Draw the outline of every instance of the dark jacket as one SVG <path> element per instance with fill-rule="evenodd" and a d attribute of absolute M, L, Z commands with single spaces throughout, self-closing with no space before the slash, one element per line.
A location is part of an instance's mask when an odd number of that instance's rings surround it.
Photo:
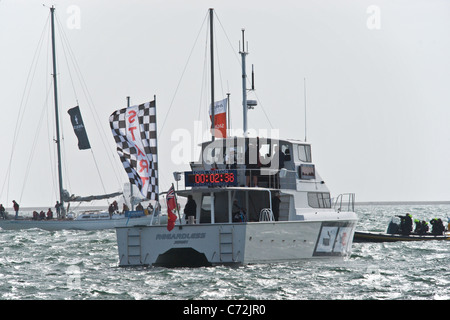
<path fill-rule="evenodd" d="M 185 208 L 184 209 L 184 215 L 185 213 L 186 217 L 191 216 L 195 216 L 196 214 L 196 210 L 197 206 L 195 201 L 193 199 L 189 199 L 186 204 Z"/>

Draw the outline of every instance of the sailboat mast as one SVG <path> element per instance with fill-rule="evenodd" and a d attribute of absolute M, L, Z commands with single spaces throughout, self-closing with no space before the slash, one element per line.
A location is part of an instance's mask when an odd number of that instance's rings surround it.
<path fill-rule="evenodd" d="M 215 139 L 215 115 L 214 100 L 215 102 L 214 93 L 214 45 L 213 22 L 213 8 L 209 8 L 210 22 L 210 51 L 211 73 L 211 105 L 212 137 L 212 141 L 216 140 Z"/>
<path fill-rule="evenodd" d="M 58 105 L 57 82 L 56 60 L 55 39 L 54 16 L 54 11 L 55 9 L 53 5 L 50 9 L 51 11 L 51 26 L 52 44 L 53 74 L 54 96 L 55 109 L 56 127 L 56 141 L 57 146 L 58 166 L 59 188 L 60 206 L 62 210 L 61 211 L 64 217 L 63 189 L 62 174 L 61 149 L 60 133 L 59 124 L 59 110 Z"/>

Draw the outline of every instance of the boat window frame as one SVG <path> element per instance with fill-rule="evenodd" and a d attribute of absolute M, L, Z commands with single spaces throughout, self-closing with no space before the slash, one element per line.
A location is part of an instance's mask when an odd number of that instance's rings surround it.
<path fill-rule="evenodd" d="M 210 194 L 204 193 L 206 194 L 202 194 L 200 209 L 205 211 L 207 212 L 211 212 L 212 207 L 211 206 L 211 198 L 212 198 Z M 206 196 L 207 197 L 209 198 L 209 203 L 207 204 L 208 208 L 204 207 L 205 203 L 204 204 Z"/>
<path fill-rule="evenodd" d="M 311 145 L 305 144 L 299 144 L 297 145 L 298 153 L 299 160 L 303 162 L 310 163 L 312 162 L 311 151 Z"/>
<path fill-rule="evenodd" d="M 330 209 L 331 207 L 331 196 L 329 192 L 307 192 L 308 207 L 309 206 L 313 208 L 325 208 Z M 326 196 L 328 197 L 323 197 Z"/>

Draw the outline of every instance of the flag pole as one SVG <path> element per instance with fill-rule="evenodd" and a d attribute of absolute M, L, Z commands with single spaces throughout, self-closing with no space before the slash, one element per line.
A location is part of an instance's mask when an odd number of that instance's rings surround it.
<path fill-rule="evenodd" d="M 157 190 L 156 201 L 159 202 L 159 170 L 158 151 L 158 137 L 156 137 L 156 155 L 154 155 L 152 156 L 157 159 L 152 159 L 152 160 L 156 160 L 156 167 L 155 165 L 156 173 L 156 182 Z M 155 116 L 155 134 L 157 131 L 157 116 L 156 99 L 156 95 L 154 95 Z"/>
<path fill-rule="evenodd" d="M 156 159 L 151 158 L 153 159 L 151 160 L 156 160 L 156 167 L 155 165 L 156 173 L 156 181 L 157 193 L 155 199 L 156 200 L 155 205 L 153 212 L 151 222 L 151 226 L 153 223 L 153 219 L 156 214 L 158 214 L 157 210 L 160 206 L 159 197 L 159 172 L 158 157 L 157 153 L 158 147 L 158 137 L 156 137 L 156 155 L 152 155 L 152 157 L 156 157 Z M 156 93 L 154 96 L 155 116 L 155 132 L 157 132 L 157 118 L 156 99 Z"/>
<path fill-rule="evenodd" d="M 130 200 L 131 210 L 134 211 L 133 194 L 133 185 L 130 181 Z M 127 108 L 131 107 L 130 106 L 130 96 L 128 96 L 126 97 L 127 101 Z"/>
<path fill-rule="evenodd" d="M 172 184 L 172 188 L 174 189 L 174 195 L 176 207 L 176 209 L 180 223 L 181 226 L 182 222 L 180 214 L 178 207 L 178 203 L 176 194 L 173 182 Z"/>

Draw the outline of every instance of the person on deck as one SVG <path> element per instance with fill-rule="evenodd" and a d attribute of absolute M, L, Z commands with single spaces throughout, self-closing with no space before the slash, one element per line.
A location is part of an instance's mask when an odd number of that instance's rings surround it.
<path fill-rule="evenodd" d="M 108 208 L 108 211 L 109 213 L 110 218 L 111 220 L 114 213 L 114 205 L 111 203 Z"/>
<path fill-rule="evenodd" d="M 273 159 L 274 157 L 274 162 L 275 166 L 277 164 L 279 165 L 275 168 L 279 170 L 277 172 L 275 175 L 275 188 L 280 188 L 280 170 L 285 167 L 285 155 L 282 151 L 279 146 L 276 146 L 275 149 Z"/>
<path fill-rule="evenodd" d="M 56 200 L 55 208 L 58 220 L 61 216 L 61 205 L 58 200 L 57 202 Z"/>
<path fill-rule="evenodd" d="M 114 200 L 112 204 L 113 206 L 114 212 L 117 213 L 119 209 L 118 210 L 118 205 L 117 201 Z"/>
<path fill-rule="evenodd" d="M 422 226 L 421 230 L 422 234 L 426 234 L 429 230 L 429 227 L 427 222 L 423 220 L 422 223 L 421 221 Z"/>
<path fill-rule="evenodd" d="M 233 218 L 233 222 L 246 222 L 247 220 L 247 218 L 245 210 L 238 205 L 238 201 L 236 200 L 234 200 L 232 210 Z"/>
<path fill-rule="evenodd" d="M 124 203 L 123 205 L 122 214 L 125 214 L 126 211 L 129 211 L 129 207 Z"/>
<path fill-rule="evenodd" d="M 143 211 L 144 209 L 141 203 L 139 203 L 136 207 L 136 211 Z"/>
<path fill-rule="evenodd" d="M 279 212 L 280 204 L 281 202 L 279 193 L 276 193 L 274 197 L 272 199 L 272 210 L 274 217 L 275 221 L 279 221 Z"/>
<path fill-rule="evenodd" d="M 431 220 L 430 223 L 432 225 L 432 229 L 431 233 L 434 235 L 441 235 L 444 233 L 445 229 L 445 228 L 441 219 L 435 218 Z"/>
<path fill-rule="evenodd" d="M 1 203 L 0 206 L 0 216 L 2 219 L 6 219 L 6 214 L 5 209 Z"/>
<path fill-rule="evenodd" d="M 408 213 L 404 216 L 396 216 L 399 217 L 401 220 L 400 228 L 401 230 L 401 234 L 405 235 L 409 235 L 412 232 L 413 228 L 413 222 L 412 217 L 410 213 Z"/>
<path fill-rule="evenodd" d="M 414 219 L 415 226 L 414 233 L 419 234 L 421 234 L 422 233 L 421 228 L 422 228 L 422 224 L 421 224 L 420 220 L 416 219 Z"/>
<path fill-rule="evenodd" d="M 15 219 L 18 219 L 19 205 L 14 199 L 13 202 L 13 206 L 15 213 Z"/>
<path fill-rule="evenodd" d="M 50 207 L 47 212 L 47 220 L 53 219 L 53 213 Z"/>
<path fill-rule="evenodd" d="M 196 215 L 197 210 L 197 206 L 195 201 L 193 199 L 192 195 L 188 195 L 188 200 L 185 206 L 184 211 L 186 222 L 187 220 L 189 224 L 193 224 L 194 223 L 194 219 Z"/>
<path fill-rule="evenodd" d="M 258 187 L 258 178 L 260 175 L 260 171 L 259 152 L 258 148 L 254 143 L 250 143 L 247 147 L 245 154 L 245 160 L 246 168 L 245 172 L 246 180 L 246 187 Z"/>

